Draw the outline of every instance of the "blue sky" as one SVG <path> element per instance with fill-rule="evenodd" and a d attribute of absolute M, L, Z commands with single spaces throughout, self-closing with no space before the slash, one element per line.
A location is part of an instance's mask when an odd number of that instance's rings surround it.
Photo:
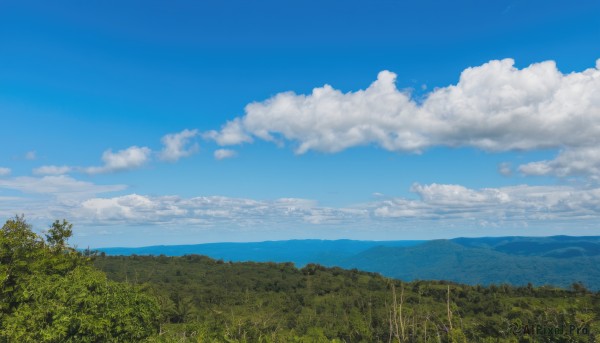
<path fill-rule="evenodd" d="M 5 1 L 0 4 L 0 217 L 6 219 L 20 212 L 41 231 L 55 219 L 66 218 L 75 224 L 74 244 L 90 247 L 288 239 L 292 238 L 419 239 L 465 236 L 600 234 L 600 99 L 600 4 L 595 1 L 413 1 L 384 1 L 180 1 L 173 3 L 154 1 Z"/>

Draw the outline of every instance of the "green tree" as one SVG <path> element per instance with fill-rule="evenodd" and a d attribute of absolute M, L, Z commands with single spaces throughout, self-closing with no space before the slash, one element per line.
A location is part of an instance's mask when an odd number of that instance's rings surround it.
<path fill-rule="evenodd" d="M 138 341 L 155 333 L 157 329 L 158 307 L 152 299 L 131 286 L 107 280 L 104 274 L 88 266 L 79 266 L 64 276 L 54 275 L 34 275 L 24 287 L 24 291 L 19 297 L 19 305 L 14 312 L 3 321 L 2 336 L 13 342 L 129 342 Z"/>
<path fill-rule="evenodd" d="M 67 245 L 67 241 L 72 233 L 72 225 L 64 220 L 54 222 L 48 231 L 45 240 L 32 231 L 31 227 L 21 215 L 4 223 L 0 232 L 0 342 L 96 342 L 139 341 L 158 331 L 159 308 L 154 299 L 144 294 L 139 288 L 107 280 L 105 274 L 93 268 L 89 259 Z"/>
<path fill-rule="evenodd" d="M 63 219 L 62 223 L 58 220 L 56 220 L 48 231 L 46 235 L 46 242 L 49 244 L 50 248 L 61 250 L 66 248 L 66 243 L 68 239 L 72 234 L 72 225 Z"/>
<path fill-rule="evenodd" d="M 13 310 L 18 304 L 16 300 L 16 295 L 20 292 L 23 285 L 24 278 L 34 273 L 34 271 L 39 270 L 44 259 L 44 242 L 31 230 L 31 226 L 25 222 L 23 216 L 18 216 L 5 222 L 0 231 L 0 310 L 4 314 Z"/>

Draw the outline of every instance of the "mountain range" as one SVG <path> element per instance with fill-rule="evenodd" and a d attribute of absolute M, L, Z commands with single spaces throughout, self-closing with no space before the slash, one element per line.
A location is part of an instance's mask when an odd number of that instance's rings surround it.
<path fill-rule="evenodd" d="M 227 261 L 288 262 L 301 266 L 311 263 L 380 273 L 385 276 L 408 281 L 415 280 L 445 280 L 474 285 L 479 284 L 483 285 L 507 283 L 513 285 L 526 285 L 530 283 L 536 286 L 549 285 L 567 288 L 578 281 L 591 290 L 600 290 L 600 236 L 573 237 L 569 236 L 534 237 L 512 237 L 457 238 L 446 240 L 359 241 L 355 240 L 294 240 L 245 243 L 213 243 L 190 245 L 156 246 L 133 248 L 101 248 L 97 250 L 108 255 L 156 255 L 179 256 L 190 254 L 197 254 Z"/>

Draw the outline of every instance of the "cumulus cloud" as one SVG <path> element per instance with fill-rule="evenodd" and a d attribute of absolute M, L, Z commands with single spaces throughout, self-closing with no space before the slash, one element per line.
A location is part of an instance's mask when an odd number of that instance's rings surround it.
<path fill-rule="evenodd" d="M 236 151 L 228 149 L 219 149 L 215 151 L 214 154 L 215 159 L 220 160 L 224 159 L 229 158 L 235 157 L 237 155 Z"/>
<path fill-rule="evenodd" d="M 411 200 L 403 198 L 394 198 L 371 204 L 373 213 L 377 216 L 387 218 L 408 218 L 452 220 L 453 219 L 486 221 L 493 220 L 500 222 L 539 222 L 585 220 L 596 220 L 600 218 L 600 188 L 580 189 L 568 186 L 529 186 L 525 185 L 496 188 L 470 189 L 460 185 L 450 185 L 436 184 L 426 185 L 414 184 L 411 191 L 419 196 L 419 200 Z"/>
<path fill-rule="evenodd" d="M 252 228 L 266 227 L 277 229 L 300 225 L 350 227 L 376 230 L 390 224 L 396 227 L 412 222 L 426 227 L 453 225 L 460 227 L 479 227 L 493 223 L 502 227 L 518 225 L 546 226 L 555 223 L 596 223 L 600 218 L 600 188 L 585 189 L 568 186 L 529 186 L 525 185 L 495 188 L 471 189 L 461 185 L 435 184 L 414 184 L 411 189 L 417 198 L 391 197 L 380 197 L 371 202 L 343 207 L 326 207 L 311 199 L 284 198 L 273 200 L 260 200 L 219 196 L 182 197 L 178 196 L 155 196 L 132 194 L 110 197 L 91 196 L 75 203 L 63 201 L 57 205 L 55 212 L 66 213 L 69 218 L 88 225 L 165 225 L 208 226 L 218 228 Z M 92 188 L 87 194 L 107 190 L 95 185 L 85 185 Z M 59 182 L 45 180 L 55 187 L 59 187 Z M 50 186 L 45 186 L 46 191 L 50 191 Z"/>
<path fill-rule="evenodd" d="M 84 168 L 84 171 L 89 174 L 107 173 L 138 168 L 149 162 L 151 151 L 148 147 L 141 147 L 133 146 L 126 149 L 121 150 L 114 153 L 109 149 L 103 153 L 102 158 L 104 165 L 97 167 L 90 167 Z"/>
<path fill-rule="evenodd" d="M 125 185 L 100 185 L 75 179 L 65 174 L 39 177 L 20 176 L 0 179 L 0 191 L 4 189 L 21 192 L 18 196 L 0 197 L 0 216 L 11 216 L 26 209 L 26 216 L 45 222 L 60 218 L 68 218 L 82 225 L 142 225 L 226 228 L 269 228 L 277 230 L 293 227 L 329 227 L 377 231 L 382 228 L 450 226 L 474 228 L 492 224 L 505 227 L 523 224 L 540 227 L 559 223 L 594 225 L 600 220 L 600 188 L 579 188 L 571 186 L 517 186 L 475 189 L 453 184 L 414 184 L 411 188 L 414 197 L 391 197 L 379 194 L 370 202 L 342 207 L 323 206 L 311 199 L 286 198 L 271 200 L 261 200 L 220 196 L 183 197 L 179 196 L 154 196 L 135 194 L 102 196 L 107 193 L 124 191 Z"/>
<path fill-rule="evenodd" d="M 457 84 L 435 89 L 419 104 L 407 92 L 399 90 L 395 84 L 396 75 L 388 71 L 380 72 L 376 81 L 364 90 L 344 93 L 328 85 L 314 89 L 311 94 L 303 95 L 290 92 L 280 93 L 264 101 L 248 104 L 245 109 L 245 115 L 227 122 L 220 131 L 207 132 L 204 136 L 224 146 L 250 142 L 255 138 L 273 142 L 290 141 L 296 145 L 295 152 L 299 154 L 312 150 L 334 153 L 349 148 L 362 145 L 376 145 L 387 150 L 418 153 L 432 146 L 473 147 L 487 151 L 529 150 L 561 147 L 564 156 L 555 161 L 543 161 L 543 165 L 533 165 L 521 168 L 522 173 L 553 173 L 557 175 L 577 173 L 597 173 L 597 164 L 583 164 L 577 168 L 562 168 L 560 159 L 572 161 L 581 159 L 600 143 L 600 71 L 600 59 L 596 63 L 596 67 L 568 74 L 561 73 L 553 61 L 539 62 L 522 69 L 515 68 L 513 59 L 492 61 L 463 71 Z"/>
<path fill-rule="evenodd" d="M 38 175 L 61 175 L 73 172 L 82 172 L 90 174 L 95 174 L 108 173 L 133 169 L 138 168 L 150 162 L 153 153 L 151 149 L 147 147 L 132 146 L 128 148 L 114 152 L 110 149 L 105 151 L 102 155 L 102 161 L 105 163 L 101 166 L 84 167 L 48 165 L 33 169 L 33 174 Z M 191 155 L 198 151 L 199 148 L 197 143 L 193 143 L 192 139 L 199 135 L 198 130 L 190 130 L 186 129 L 180 132 L 166 135 L 162 137 L 163 149 L 158 153 L 158 157 L 164 161 L 174 162 L 180 159 Z"/>
<path fill-rule="evenodd" d="M 74 170 L 74 168 L 69 166 L 61 166 L 49 165 L 47 166 L 43 166 L 33 169 L 33 174 L 38 175 L 61 175 L 69 173 Z"/>
<path fill-rule="evenodd" d="M 5 176 L 10 174 L 11 173 L 11 169 L 9 168 L 4 167 L 0 167 L 0 176 Z"/>
<path fill-rule="evenodd" d="M 204 139 L 211 139 L 217 142 L 217 144 L 224 146 L 227 145 L 234 145 L 242 143 L 251 143 L 253 140 L 251 136 L 244 127 L 243 120 L 239 118 L 227 122 L 220 131 L 211 130 L 203 134 Z"/>
<path fill-rule="evenodd" d="M 550 174 L 562 177 L 572 175 L 590 174 L 596 179 L 600 177 L 600 147 L 596 146 L 588 147 L 583 145 L 582 147 L 570 148 L 561 151 L 554 160 L 537 161 L 522 165 L 518 169 L 523 173 L 529 175 L 545 175 Z"/>
<path fill-rule="evenodd" d="M 192 144 L 191 140 L 198 135 L 198 131 L 186 129 L 178 133 L 170 134 L 165 135 L 161 140 L 164 146 L 159 154 L 159 158 L 162 160 L 174 162 L 184 157 L 187 157 L 195 153 L 200 149 L 197 143 Z"/>

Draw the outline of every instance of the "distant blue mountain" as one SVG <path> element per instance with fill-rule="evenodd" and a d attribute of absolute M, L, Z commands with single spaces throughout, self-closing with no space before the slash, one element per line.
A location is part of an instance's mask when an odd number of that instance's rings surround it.
<path fill-rule="evenodd" d="M 499 252 L 503 252 L 511 255 L 538 256 L 564 258 L 582 256 L 600 256 L 600 237 L 596 236 L 573 237 L 571 236 L 552 236 L 550 237 L 500 237 L 478 238 L 461 238 L 453 239 L 452 241 L 466 247 L 472 247 L 489 248 Z"/>
<path fill-rule="evenodd" d="M 418 279 L 447 280 L 469 284 L 493 284 L 508 283 L 514 285 L 525 285 L 529 283 L 536 285 L 551 285 L 565 287 L 580 281 L 589 288 L 600 291 L 600 236 L 581 237 L 553 236 L 549 237 L 504 237 L 458 238 L 450 240 L 370 241 L 342 240 L 296 240 L 249 243 L 215 243 L 191 245 L 157 246 L 134 248 L 102 248 L 98 250 L 109 255 L 156 255 L 179 256 L 189 254 L 198 254 L 228 261 L 283 262 L 292 262 L 301 267 L 309 263 L 358 269 L 408 281 Z"/>
<path fill-rule="evenodd" d="M 576 237 L 556 236 L 554 237 L 512 237 L 490 238 L 461 238 L 450 240 L 436 240 L 409 247 L 375 247 L 341 261 L 338 265 L 345 268 L 354 268 L 379 273 L 383 275 L 408 281 L 418 279 L 448 280 L 461 283 L 486 285 L 505 283 L 513 285 L 549 285 L 567 287 L 576 282 L 581 282 L 590 289 L 600 290 L 600 237 Z"/>
<path fill-rule="evenodd" d="M 109 255 L 156 255 L 179 256 L 190 254 L 205 255 L 215 259 L 238 262 L 243 261 L 268 262 L 292 262 L 301 267 L 311 262 L 326 265 L 334 265 L 340 261 L 377 246 L 398 247 L 405 247 L 417 245 L 427 241 L 417 240 L 387 241 L 331 240 L 288 240 L 284 241 L 273 241 L 242 243 L 211 243 L 191 245 L 156 246 L 133 248 L 120 247 L 112 248 L 102 248 L 96 249 Z"/>

